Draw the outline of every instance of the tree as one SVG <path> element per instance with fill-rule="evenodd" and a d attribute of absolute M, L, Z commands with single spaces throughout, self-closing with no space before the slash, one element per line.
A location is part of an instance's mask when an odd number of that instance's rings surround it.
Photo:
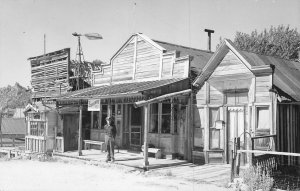
<path fill-rule="evenodd" d="M 276 27 L 271 26 L 269 30 L 265 29 L 264 31 L 259 33 L 255 30 L 249 34 L 238 32 L 236 34 L 233 42 L 239 49 L 260 54 L 274 56 L 279 57 L 285 59 L 295 60 L 299 60 L 299 56 L 298 51 L 300 51 L 300 35 L 297 31 L 297 29 L 293 29 L 288 26 L 286 27 L 282 25 Z"/>

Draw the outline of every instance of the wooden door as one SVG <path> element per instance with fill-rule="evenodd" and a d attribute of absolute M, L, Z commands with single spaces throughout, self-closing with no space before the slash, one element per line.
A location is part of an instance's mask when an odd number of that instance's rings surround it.
<path fill-rule="evenodd" d="M 68 151 L 77 150 L 78 148 L 78 127 L 79 123 L 78 118 L 79 117 L 78 114 L 66 114 L 63 116 L 63 120 L 64 128 L 63 126 L 64 144 L 64 151 Z"/>
<path fill-rule="evenodd" d="M 241 139 L 241 143 L 243 140 L 244 134 L 244 119 L 245 121 L 244 112 L 244 107 L 228 107 L 227 120 L 227 155 L 226 160 L 227 158 L 227 163 L 230 163 L 232 158 L 232 152 L 234 148 L 234 138 L 240 137 Z"/>
<path fill-rule="evenodd" d="M 139 106 L 139 108 L 134 108 L 133 106 L 131 107 L 130 108 L 130 126 L 130 146 L 141 146 L 142 144 L 142 110 Z"/>

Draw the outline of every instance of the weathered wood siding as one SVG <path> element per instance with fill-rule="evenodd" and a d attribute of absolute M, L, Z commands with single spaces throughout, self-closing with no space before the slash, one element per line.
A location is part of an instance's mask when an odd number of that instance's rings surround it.
<path fill-rule="evenodd" d="M 270 94 L 269 90 L 271 89 L 272 85 L 271 75 L 266 75 L 268 76 L 256 76 L 256 80 L 255 95 L 255 101 L 259 103 L 260 102 L 269 102 L 271 101 Z"/>
<path fill-rule="evenodd" d="M 124 48 L 124 49 L 120 51 L 116 57 L 112 60 L 112 79 L 114 82 L 121 81 L 132 80 L 133 78 L 134 61 L 135 47 L 135 38 L 133 38 Z"/>
<path fill-rule="evenodd" d="M 223 104 L 224 97 L 223 93 L 219 91 L 219 90 L 212 86 L 210 86 L 209 91 L 210 91 L 209 96 L 209 103 L 212 104 Z"/>
<path fill-rule="evenodd" d="M 172 53 L 167 53 L 163 54 L 162 67 L 162 78 L 168 78 L 172 77 L 173 73 L 173 67 L 175 60 L 175 52 L 170 52 Z"/>
<path fill-rule="evenodd" d="M 161 60 L 162 55 L 161 57 L 162 52 L 155 47 L 151 45 L 151 44 L 140 38 L 138 38 L 136 50 L 136 54 L 135 79 L 156 78 L 154 77 L 158 78 L 159 77 Z"/>
<path fill-rule="evenodd" d="M 189 57 L 187 56 L 183 57 L 176 58 L 173 69 L 173 76 L 174 78 L 178 77 L 176 78 L 188 77 L 189 75 L 190 64 Z"/>
<path fill-rule="evenodd" d="M 287 152 L 296 153 L 300 153 L 300 138 L 299 140 L 300 134 L 300 105 L 292 104 L 280 104 L 280 102 L 277 106 L 277 115 L 276 120 L 277 118 L 276 125 L 277 129 L 276 136 L 277 134 L 276 141 L 276 151 Z M 287 159 L 288 164 L 299 165 L 300 163 L 300 157 L 288 157 L 288 161 Z"/>
<path fill-rule="evenodd" d="M 93 78 L 92 82 L 93 86 L 96 86 L 105 84 L 109 84 L 111 81 L 111 65 L 106 65 L 102 67 L 102 71 L 94 72 L 93 73 L 92 78 Z"/>

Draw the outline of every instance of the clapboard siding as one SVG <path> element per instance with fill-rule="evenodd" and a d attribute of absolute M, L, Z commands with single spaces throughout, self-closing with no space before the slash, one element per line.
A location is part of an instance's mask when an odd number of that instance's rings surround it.
<path fill-rule="evenodd" d="M 269 75 L 265 76 L 256 76 L 256 88 L 255 90 L 256 102 L 267 102 L 271 101 L 269 90 L 271 89 L 272 84 L 271 80 L 271 76 Z"/>
<path fill-rule="evenodd" d="M 136 79 L 143 79 L 148 78 L 159 77 L 159 71 L 161 59 L 161 51 L 156 48 L 149 43 L 144 40 L 139 39 L 137 43 L 136 57 L 135 78 Z"/>
<path fill-rule="evenodd" d="M 198 91 L 196 95 L 196 99 L 197 105 L 202 105 L 206 104 L 206 89 L 204 84 L 199 91 Z"/>
<path fill-rule="evenodd" d="M 173 77 L 188 77 L 189 73 L 188 75 L 189 65 L 189 59 L 188 57 L 184 59 L 179 59 L 175 61 L 173 69 Z"/>
<path fill-rule="evenodd" d="M 230 50 L 227 54 L 216 69 L 214 71 L 211 76 L 212 77 L 218 77 L 233 76 L 237 74 L 244 74 L 248 76 L 253 74 Z"/>
<path fill-rule="evenodd" d="M 222 104 L 223 102 L 223 94 L 214 87 L 212 86 L 210 86 L 209 91 L 210 91 L 209 95 L 209 99 L 211 104 Z"/>
<path fill-rule="evenodd" d="M 107 65 L 102 67 L 102 71 L 100 72 L 93 72 L 93 86 L 98 86 L 104 84 L 110 83 L 111 81 L 111 66 L 109 65 Z"/>
<path fill-rule="evenodd" d="M 172 55 L 165 55 L 163 56 L 162 65 L 162 78 L 167 78 L 172 76 L 173 68 L 173 66 L 175 54 L 170 54 Z"/>
<path fill-rule="evenodd" d="M 123 50 L 112 60 L 112 69 L 113 67 L 112 74 L 112 81 L 118 81 L 127 80 L 131 80 L 133 75 L 134 55 L 135 47 L 134 38 L 130 43 L 125 46 Z"/>

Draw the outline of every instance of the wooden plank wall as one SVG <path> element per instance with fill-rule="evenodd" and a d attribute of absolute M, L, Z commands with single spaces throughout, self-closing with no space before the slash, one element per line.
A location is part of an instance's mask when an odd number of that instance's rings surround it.
<path fill-rule="evenodd" d="M 67 92 L 69 85 L 69 73 L 70 49 L 68 48 L 62 50 L 49 53 L 45 55 L 45 57 L 41 56 L 32 58 L 29 58 L 31 65 L 31 84 L 35 92 L 55 92 L 55 91 L 59 92 L 59 88 L 61 84 L 61 93 Z M 60 80 L 60 84 L 55 81 Z"/>
<path fill-rule="evenodd" d="M 117 82 L 115 81 L 120 81 L 131 80 L 133 77 L 133 67 L 134 63 L 135 39 L 134 37 L 124 48 L 112 61 L 112 81 Z"/>
<path fill-rule="evenodd" d="M 229 51 L 227 54 L 216 69 L 215 69 L 210 78 L 215 78 L 228 76 L 238 76 L 236 75 L 243 76 L 245 79 L 245 76 L 251 76 L 253 75 L 251 71 L 234 55 L 232 51 Z"/>
<path fill-rule="evenodd" d="M 276 151 L 287 152 L 296 153 L 300 153 L 300 138 L 299 140 L 300 134 L 300 105 L 290 104 L 283 104 L 279 103 L 277 106 L 277 115 L 276 120 L 277 118 L 276 124 L 277 130 Z M 291 158 L 290 156 L 288 163 L 291 164 L 300 164 L 300 157 L 295 158 L 297 157 Z"/>
<path fill-rule="evenodd" d="M 256 102 L 269 102 L 271 101 L 270 94 L 269 90 L 270 90 L 272 86 L 272 82 L 271 79 L 272 79 L 270 75 L 266 75 L 268 76 L 256 76 L 256 87 L 255 92 Z"/>
<path fill-rule="evenodd" d="M 163 54 L 162 67 L 162 78 L 168 78 L 172 77 L 173 73 L 173 66 L 175 59 L 176 55 L 175 52 L 170 52 L 172 53 L 167 53 Z"/>
<path fill-rule="evenodd" d="M 92 81 L 93 86 L 103 85 L 105 84 L 109 84 L 111 81 L 111 65 L 104 65 L 106 66 L 102 66 L 102 71 L 98 72 L 93 72 L 92 77 L 93 80 Z"/>
<path fill-rule="evenodd" d="M 171 78 L 183 78 L 189 76 L 190 64 L 190 56 L 185 56 L 177 58 L 176 50 L 172 50 L 165 53 L 146 40 L 137 35 L 135 35 L 127 42 L 111 60 L 110 65 L 102 66 L 102 71 L 92 71 L 93 81 L 93 86 L 97 86 L 110 83 L 111 82 L 122 82 L 146 80 L 155 80 Z"/>
<path fill-rule="evenodd" d="M 173 69 L 173 77 L 175 78 L 188 77 L 189 75 L 190 62 L 189 59 L 191 59 L 187 56 L 183 57 L 176 58 Z"/>
<path fill-rule="evenodd" d="M 135 79 L 139 79 L 152 78 L 159 77 L 160 69 L 160 62 L 162 52 L 153 46 L 149 43 L 139 37 L 137 42 L 136 59 L 136 64 Z"/>

